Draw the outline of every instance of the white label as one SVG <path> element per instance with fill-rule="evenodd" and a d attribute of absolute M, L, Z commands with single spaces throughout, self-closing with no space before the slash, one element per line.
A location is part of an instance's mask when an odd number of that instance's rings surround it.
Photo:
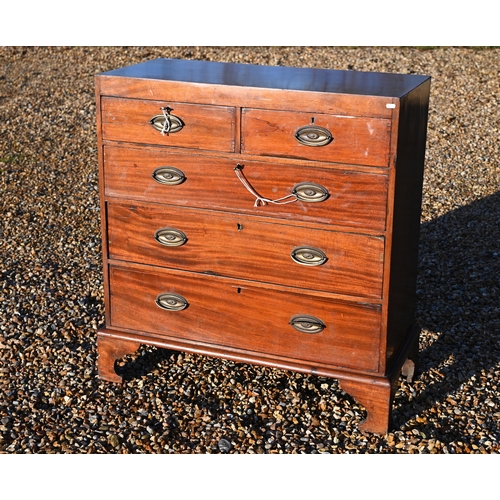
<path fill-rule="evenodd" d="M 392 103 L 388 103 L 387 105 L 386 103 L 386 108 L 391 109 L 392 109 L 396 108 L 396 104 Z"/>

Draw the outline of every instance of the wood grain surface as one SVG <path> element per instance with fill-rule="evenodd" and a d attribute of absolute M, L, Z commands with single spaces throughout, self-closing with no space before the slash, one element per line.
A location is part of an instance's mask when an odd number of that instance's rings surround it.
<path fill-rule="evenodd" d="M 388 167 L 389 160 L 391 121 L 384 119 L 336 116 L 317 113 L 306 113 L 273 111 L 257 109 L 242 109 L 242 142 L 241 149 L 242 153 L 247 153 L 273 156 L 274 155 L 343 163 L 348 163 L 381 167 Z M 301 144 L 294 136 L 300 128 L 312 124 L 327 129 L 333 136 L 333 141 L 324 146 L 309 146 Z"/>
<path fill-rule="evenodd" d="M 240 156 L 234 159 L 183 153 L 164 148 L 142 147 L 122 147 L 107 145 L 103 149 L 106 166 L 104 173 L 105 194 L 109 197 L 116 197 L 174 205 L 214 209 L 284 219 L 337 225 L 355 229 L 360 228 L 370 231 L 383 231 L 386 226 L 387 194 L 388 178 L 386 174 L 376 174 L 357 171 L 351 167 L 326 165 L 322 168 L 308 164 L 286 163 L 272 159 L 265 161 L 253 160 Z M 239 163 L 243 166 L 243 173 L 259 195 L 273 200 L 290 195 L 295 185 L 304 182 L 313 182 L 324 186 L 329 192 L 328 200 L 318 203 L 311 203 L 300 201 L 283 205 L 271 204 L 254 206 L 255 198 L 241 183 L 235 175 L 234 168 Z M 159 184 L 153 180 L 152 175 L 155 169 L 162 166 L 172 166 L 182 171 L 186 179 L 182 184 L 171 186 Z"/>
<path fill-rule="evenodd" d="M 380 327 L 380 308 L 318 297 L 307 297 L 300 291 L 291 293 L 254 286 L 249 282 L 157 269 L 145 269 L 141 272 L 123 267 L 110 266 L 111 298 L 111 327 L 133 329 L 198 341 L 307 360 L 370 371 L 378 370 L 378 358 Z M 289 323 L 293 315 L 313 315 L 322 320 L 327 327 L 321 332 L 316 334 L 301 333 L 292 328 Z M 165 292 L 175 293 L 184 297 L 189 304 L 184 311 L 165 311 L 154 303 L 158 295 Z"/>
<path fill-rule="evenodd" d="M 230 152 L 234 150 L 235 112 L 234 108 L 227 107 L 195 105 L 183 103 L 115 98 L 103 98 L 101 108 L 101 118 L 103 126 L 103 139 L 110 140 L 149 144 L 157 144 L 166 146 Z M 180 118 L 184 123 L 184 127 L 178 132 L 163 135 L 149 123 L 150 119 L 157 115 L 162 115 L 161 107 L 172 107 L 171 113 Z"/>
<path fill-rule="evenodd" d="M 361 235 L 291 226 L 257 220 L 253 217 L 225 214 L 217 212 L 150 205 L 140 205 L 109 203 L 108 208 L 108 241 L 110 258 L 171 268 L 189 270 L 287 285 L 302 288 L 375 298 L 381 298 L 384 249 L 384 239 L 380 237 Z M 326 254 L 327 260 L 323 265 L 312 266 L 296 263 L 291 257 L 291 252 L 297 247 L 307 247 L 320 250 Z M 155 231 L 168 228 L 184 232 L 188 241 L 180 246 L 164 246 L 155 239 Z"/>

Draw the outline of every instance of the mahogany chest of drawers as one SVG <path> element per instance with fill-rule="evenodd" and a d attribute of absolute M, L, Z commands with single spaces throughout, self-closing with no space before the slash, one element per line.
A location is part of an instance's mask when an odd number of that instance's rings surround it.
<path fill-rule="evenodd" d="M 135 351 L 141 343 L 337 378 L 345 391 L 357 399 L 368 411 L 362 430 L 385 434 L 390 423 L 392 400 L 401 371 L 411 378 L 418 346 L 419 331 L 414 322 L 417 259 L 430 78 L 421 76 L 159 59 L 97 75 L 96 84 L 106 323 L 98 332 L 99 376 L 108 381 L 121 381 L 114 368 L 117 359 Z"/>

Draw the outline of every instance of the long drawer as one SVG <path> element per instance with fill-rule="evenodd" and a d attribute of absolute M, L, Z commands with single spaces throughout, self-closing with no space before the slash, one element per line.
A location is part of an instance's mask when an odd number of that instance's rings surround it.
<path fill-rule="evenodd" d="M 108 203 L 108 245 L 110 258 L 120 260 L 241 278 L 329 292 L 376 298 L 380 298 L 382 293 L 384 238 L 379 237 L 284 225 L 273 222 L 263 222 L 253 217 L 235 215 L 211 211 L 152 205 L 141 205 Z"/>
<path fill-rule="evenodd" d="M 102 97 L 102 138 L 108 140 L 150 144 L 157 144 L 165 146 L 200 149 L 214 151 L 233 152 L 235 139 L 235 109 L 231 107 L 213 106 L 179 103 L 168 103 L 157 101 Z M 168 121 L 170 126 L 164 128 L 166 120 L 164 112 L 169 116 Z"/>
<path fill-rule="evenodd" d="M 285 204 L 255 204 L 256 199 L 239 180 L 235 173 L 236 161 L 214 157 L 177 154 L 166 148 L 134 148 L 106 146 L 103 151 L 106 167 L 104 173 L 105 195 L 109 196 L 184 206 L 233 211 L 247 214 L 267 216 L 275 218 L 314 222 L 383 231 L 386 226 L 387 194 L 388 179 L 386 175 L 339 169 L 305 167 L 283 163 L 240 160 L 243 174 L 253 188 L 260 196 L 274 200 L 288 196 L 296 189 L 308 183 L 313 183 L 324 188 L 327 193 L 325 201 L 313 202 L 300 200 Z"/>
<path fill-rule="evenodd" d="M 208 343 L 308 361 L 375 372 L 378 368 L 378 361 L 380 342 L 380 308 L 313 296 L 305 297 L 300 293 L 270 289 L 243 281 L 156 269 L 134 270 L 110 265 L 111 313 L 111 326 L 194 341 Z"/>
<path fill-rule="evenodd" d="M 244 109 L 242 115 L 242 136 L 241 149 L 242 153 L 283 156 L 331 162 L 348 163 L 381 167 L 388 167 L 389 158 L 391 122 L 385 119 L 293 112 L 275 111 L 256 109 Z"/>

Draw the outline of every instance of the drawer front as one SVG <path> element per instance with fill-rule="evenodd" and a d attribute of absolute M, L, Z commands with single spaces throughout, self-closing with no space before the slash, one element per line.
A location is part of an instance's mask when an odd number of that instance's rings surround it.
<path fill-rule="evenodd" d="M 390 120 L 375 118 L 339 116 L 320 114 L 272 111 L 255 109 L 244 109 L 242 115 L 242 126 L 241 151 L 248 154 L 265 155 L 274 155 L 323 161 L 383 167 L 388 167 L 390 147 Z"/>
<path fill-rule="evenodd" d="M 234 211 L 247 214 L 269 216 L 276 218 L 332 224 L 356 228 L 367 228 L 377 231 L 384 231 L 386 226 L 387 194 L 388 177 L 381 175 L 337 169 L 323 169 L 295 166 L 284 164 L 242 161 L 244 167 L 242 171 L 248 181 L 259 195 L 272 200 L 288 196 L 299 183 L 312 182 L 326 188 L 329 197 L 323 202 L 309 202 L 300 200 L 285 204 L 255 204 L 256 199 L 244 186 L 235 174 L 236 161 L 202 156 L 176 154 L 161 148 L 129 148 L 105 146 L 104 151 L 105 165 L 105 195 L 110 196 L 184 206 Z M 172 183 L 162 177 L 162 167 L 169 167 Z"/>
<path fill-rule="evenodd" d="M 332 300 L 319 297 L 304 297 L 302 293 L 292 293 L 258 287 L 248 282 L 160 270 L 137 271 L 111 266 L 110 271 L 111 303 L 111 326 L 235 348 L 260 352 L 313 362 L 377 372 L 380 340 L 380 311 L 378 306 L 371 307 Z M 318 329 L 311 320 L 303 316 L 312 316 L 324 325 Z M 304 333 L 296 328 L 302 328 L 312 333 Z"/>
<path fill-rule="evenodd" d="M 254 218 L 199 210 L 182 209 L 173 207 L 143 206 L 109 203 L 108 208 L 108 239 L 109 255 L 112 259 L 247 279 L 322 291 L 377 298 L 381 298 L 383 268 L 384 238 L 291 226 L 258 221 Z"/>
<path fill-rule="evenodd" d="M 235 109 L 230 107 L 209 106 L 179 103 L 167 103 L 160 101 L 154 101 L 103 97 L 102 102 L 102 137 L 106 140 L 119 141 L 208 150 L 213 151 L 234 152 L 235 119 Z M 165 107 L 172 109 L 168 113 L 171 131 L 162 131 L 165 124 L 165 118 L 161 109 Z M 156 126 L 150 122 L 155 117 Z M 181 120 L 180 126 L 175 117 Z"/>

